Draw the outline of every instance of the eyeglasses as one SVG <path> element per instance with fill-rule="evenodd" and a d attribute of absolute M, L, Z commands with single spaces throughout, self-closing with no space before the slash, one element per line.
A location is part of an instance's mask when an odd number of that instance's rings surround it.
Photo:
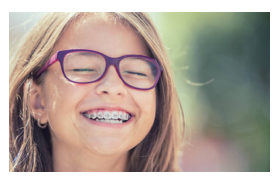
<path fill-rule="evenodd" d="M 125 85 L 135 89 L 148 90 L 154 88 L 158 82 L 160 75 L 163 70 L 161 66 L 158 61 L 149 57 L 140 55 L 127 55 L 116 58 L 113 58 L 96 51 L 89 50 L 83 49 L 73 49 L 69 50 L 59 51 L 50 58 L 36 75 L 35 78 L 38 78 L 46 69 L 57 61 L 60 61 L 61 68 L 65 78 L 69 81 L 75 83 L 83 84 L 92 83 L 100 80 L 105 74 L 107 70 L 110 65 L 115 65 L 118 75 Z"/>

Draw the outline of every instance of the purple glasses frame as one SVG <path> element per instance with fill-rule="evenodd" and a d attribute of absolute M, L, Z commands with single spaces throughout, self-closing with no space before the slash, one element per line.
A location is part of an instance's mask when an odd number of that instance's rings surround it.
<path fill-rule="evenodd" d="M 35 76 L 35 78 L 37 78 L 49 67 L 56 62 L 59 61 L 64 77 L 69 81 L 74 83 L 83 84 L 93 83 L 98 81 L 102 79 L 102 78 L 106 73 L 110 65 L 114 65 L 118 74 L 118 75 L 125 85 L 126 85 L 132 88 L 142 90 L 148 90 L 154 88 L 157 84 L 163 69 L 160 63 L 156 60 L 152 58 L 146 56 L 140 55 L 125 55 L 120 57 L 114 58 L 108 56 L 97 51 L 90 50 L 84 49 L 69 49 L 71 50 L 67 50 L 59 51 L 54 55 L 44 64 L 40 70 Z M 104 71 L 102 75 L 97 79 L 93 81 L 87 82 L 78 82 L 70 80 L 65 74 L 63 66 L 64 57 L 68 54 L 72 52 L 78 52 L 76 51 L 91 52 L 101 55 L 102 56 L 103 56 L 106 61 L 106 66 Z M 157 69 L 156 80 L 153 86 L 149 88 L 138 88 L 131 85 L 130 85 L 124 81 L 120 73 L 119 72 L 119 64 L 122 59 L 126 58 L 127 57 L 139 57 L 143 58 L 152 62 L 156 65 Z"/>

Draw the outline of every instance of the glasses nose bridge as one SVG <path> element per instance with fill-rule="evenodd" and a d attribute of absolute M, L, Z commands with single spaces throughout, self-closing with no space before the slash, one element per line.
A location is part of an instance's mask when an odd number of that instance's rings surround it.
<path fill-rule="evenodd" d="M 125 57 L 118 57 L 114 58 L 107 56 L 105 56 L 106 62 L 106 70 L 111 66 L 109 65 L 114 65 L 117 71 L 118 73 L 119 71 L 119 62 Z"/>

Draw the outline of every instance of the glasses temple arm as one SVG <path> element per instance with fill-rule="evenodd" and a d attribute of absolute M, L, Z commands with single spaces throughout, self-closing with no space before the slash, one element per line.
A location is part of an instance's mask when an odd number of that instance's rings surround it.
<path fill-rule="evenodd" d="M 39 77 L 47 68 L 57 61 L 58 61 L 57 57 L 57 53 L 51 57 L 41 68 L 39 72 L 35 75 L 35 79 Z"/>
<path fill-rule="evenodd" d="M 160 61 L 156 60 L 161 72 L 163 71 L 163 67 L 162 66 L 159 62 Z"/>

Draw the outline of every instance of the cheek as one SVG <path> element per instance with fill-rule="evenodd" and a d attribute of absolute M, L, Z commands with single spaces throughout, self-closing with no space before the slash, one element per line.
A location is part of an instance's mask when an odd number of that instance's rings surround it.
<path fill-rule="evenodd" d="M 151 89 L 153 90 L 145 91 L 139 91 L 132 93 L 134 94 L 131 95 L 135 97 L 133 98 L 136 103 L 137 107 L 139 110 L 139 115 L 136 122 L 136 136 L 138 143 L 142 141 L 149 132 L 154 123 L 156 111 L 156 94 L 155 89 Z"/>
<path fill-rule="evenodd" d="M 76 83 L 72 83 L 65 79 L 60 68 L 59 63 L 57 63 L 50 67 L 51 73 L 47 74 L 45 81 L 45 98 L 47 103 L 46 104 L 47 108 L 53 112 L 58 113 L 67 109 L 68 112 L 70 108 L 71 108 L 78 102 L 83 94 L 83 92 L 81 91 L 76 91 L 79 89 Z"/>
<path fill-rule="evenodd" d="M 147 91 L 140 91 L 140 93 L 135 94 L 134 100 L 136 101 L 142 113 L 142 115 L 150 116 L 154 116 L 156 109 L 156 93 L 154 89 Z"/>
<path fill-rule="evenodd" d="M 66 141 L 70 142 L 69 139 L 73 139 L 77 136 L 75 131 L 74 124 L 76 117 L 77 112 L 76 107 L 78 103 L 82 98 L 84 90 L 80 91 L 74 84 L 68 84 L 58 79 L 56 80 L 48 81 L 46 89 L 44 94 L 45 104 L 45 110 L 47 111 L 47 115 L 52 134 L 57 138 Z M 70 133 L 66 132 L 68 131 L 73 131 Z M 78 139 L 74 139 L 76 140 L 71 141 L 78 141 Z"/>
<path fill-rule="evenodd" d="M 48 86 L 48 88 L 45 94 L 46 108 L 47 106 L 48 110 L 54 113 L 58 113 L 65 110 L 66 109 L 71 108 L 72 104 L 73 106 L 76 102 L 80 94 L 81 93 L 77 93 L 74 86 L 66 85 L 59 83 L 53 84 L 55 83 L 50 83 Z"/>

